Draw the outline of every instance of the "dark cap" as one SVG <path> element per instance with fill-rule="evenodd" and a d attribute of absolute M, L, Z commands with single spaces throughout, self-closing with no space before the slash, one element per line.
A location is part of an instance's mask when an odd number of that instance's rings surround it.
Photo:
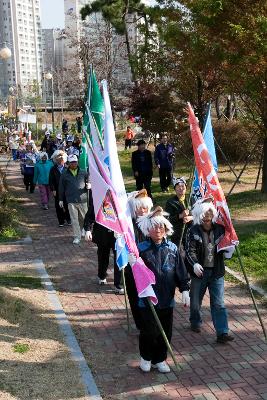
<path fill-rule="evenodd" d="M 141 139 L 139 141 L 138 139 L 137 146 L 144 144 L 146 144 L 145 140 Z"/>

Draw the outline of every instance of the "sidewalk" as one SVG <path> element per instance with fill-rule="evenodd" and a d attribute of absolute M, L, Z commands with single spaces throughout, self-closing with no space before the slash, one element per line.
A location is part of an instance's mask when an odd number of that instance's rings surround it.
<path fill-rule="evenodd" d="M 139 371 L 138 338 L 135 334 L 128 335 L 124 300 L 124 296 L 116 296 L 113 292 L 112 272 L 108 280 L 111 284 L 100 288 L 96 283 L 97 260 L 95 245 L 83 242 L 78 246 L 72 245 L 72 227 L 58 228 L 52 198 L 50 202 L 50 208 L 47 212 L 40 208 L 38 188 L 32 195 L 25 191 L 17 163 L 11 163 L 8 170 L 8 183 L 13 191 L 22 199 L 28 221 L 29 234 L 33 240 L 32 244 L 20 244 L 0 245 L 0 254 L 1 262 L 10 262 L 40 259 L 44 262 L 47 271 L 56 288 L 65 312 L 68 317 L 85 358 L 94 376 L 97 385 L 104 399 L 124 399 L 133 400 L 150 399 L 154 400 L 173 399 L 224 399 L 267 399 L 267 346 L 250 299 L 246 291 L 231 283 L 226 283 L 225 300 L 229 313 L 229 325 L 236 340 L 227 346 L 216 345 L 208 306 L 209 300 L 206 295 L 203 310 L 204 323 L 201 335 L 191 332 L 188 327 L 188 310 L 181 306 L 181 296 L 177 291 L 172 344 L 181 369 L 178 373 L 173 367 L 172 358 L 168 359 L 172 372 L 165 375 L 154 372 L 146 374 Z M 267 326 L 267 310 L 260 307 L 265 326 Z"/>

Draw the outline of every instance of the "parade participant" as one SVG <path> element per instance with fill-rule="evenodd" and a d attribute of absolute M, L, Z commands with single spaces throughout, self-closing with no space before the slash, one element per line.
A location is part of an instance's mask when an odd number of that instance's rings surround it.
<path fill-rule="evenodd" d="M 139 253 L 145 264 L 154 274 L 156 282 L 153 287 L 159 303 L 154 307 L 169 341 L 171 340 L 172 333 L 173 313 L 175 290 L 177 286 L 182 294 L 182 301 L 184 305 L 189 305 L 189 293 L 188 276 L 183 261 L 175 244 L 167 240 L 167 236 L 172 234 L 172 226 L 169 221 L 165 218 L 162 207 L 157 207 L 154 211 L 143 217 L 139 217 L 138 222 L 139 227 L 144 235 L 150 239 L 138 244 Z M 150 372 L 151 366 L 157 368 L 159 372 L 166 373 L 171 371 L 166 361 L 167 355 L 167 347 L 146 298 L 139 298 L 139 304 L 141 319 L 141 327 L 139 339 L 139 348 L 141 357 L 140 366 L 141 370 L 145 372 Z M 133 265 L 136 261 L 135 255 L 129 254 L 129 263 Z"/>
<path fill-rule="evenodd" d="M 225 231 L 223 226 L 215 222 L 217 218 L 217 212 L 210 198 L 199 200 L 196 202 L 192 211 L 193 219 L 193 226 L 188 229 L 186 239 L 186 257 L 187 267 L 191 276 L 190 301 L 190 321 L 192 331 L 200 333 L 202 321 L 201 316 L 201 304 L 207 288 L 209 289 L 210 299 L 210 307 L 213 324 L 217 335 L 217 342 L 223 344 L 233 340 L 234 338 L 228 334 L 228 322 L 227 311 L 224 305 L 224 277 L 225 271 L 223 251 L 218 252 L 216 247 L 223 237 Z"/>
<path fill-rule="evenodd" d="M 95 217 L 91 192 L 90 193 L 89 204 L 88 211 L 84 219 L 85 241 L 91 241 L 97 245 L 98 271 L 98 284 L 102 286 L 107 284 L 107 272 L 109 264 L 110 252 L 111 250 L 113 252 L 114 260 L 114 290 L 115 294 L 124 294 L 124 290 L 121 286 L 121 272 L 118 267 L 116 261 L 115 241 L 114 232 L 103 226 L 95 221 Z"/>
<path fill-rule="evenodd" d="M 49 184 L 49 175 L 50 171 L 53 166 L 53 165 L 52 161 L 48 160 L 48 156 L 46 152 L 42 152 L 38 155 L 40 156 L 40 161 L 39 161 L 35 164 L 34 171 L 34 175 L 33 182 L 35 186 L 38 182 L 38 186 L 40 194 L 41 203 L 44 210 L 48 210 L 49 197 L 50 193 Z"/>
<path fill-rule="evenodd" d="M 16 161 L 17 159 L 17 153 L 19 146 L 19 137 L 16 132 L 13 132 L 11 136 L 9 138 L 9 149 L 11 150 L 13 161 Z"/>
<path fill-rule="evenodd" d="M 30 187 L 30 193 L 34 193 L 35 186 L 33 181 L 34 177 L 34 169 L 36 162 L 36 155 L 33 150 L 33 144 L 31 143 L 26 143 L 25 148 L 26 146 L 25 152 L 22 157 L 22 167 L 24 178 L 24 184 L 27 192 L 28 191 Z"/>
<path fill-rule="evenodd" d="M 146 142 L 142 139 L 137 142 L 138 149 L 132 153 L 132 157 L 131 160 L 132 164 L 132 168 L 136 182 L 136 190 L 140 190 L 145 188 L 149 196 L 151 197 L 151 181 L 153 174 L 153 168 L 151 152 L 146 149 Z"/>
<path fill-rule="evenodd" d="M 130 126 L 127 126 L 127 129 L 125 135 L 125 149 L 126 151 L 129 146 L 129 150 L 131 148 L 132 144 L 132 139 L 134 138 L 135 134 L 133 130 L 132 130 Z"/>
<path fill-rule="evenodd" d="M 68 123 L 66 119 L 63 119 L 62 124 L 62 130 L 63 134 L 66 134 L 68 131 Z"/>
<path fill-rule="evenodd" d="M 161 143 L 157 145 L 155 150 L 154 157 L 155 163 L 159 170 L 160 184 L 162 192 L 166 192 L 169 190 L 169 186 L 171 182 L 172 176 L 171 177 L 172 171 L 173 160 L 174 154 L 174 149 L 172 145 L 168 141 L 168 137 L 166 133 L 161 135 L 160 139 Z"/>
<path fill-rule="evenodd" d="M 73 145 L 74 140 L 74 136 L 72 135 L 68 135 L 66 141 L 66 145 L 65 152 L 66 152 L 68 156 L 73 155 L 77 156 L 78 159 L 80 151 L 75 147 Z"/>
<path fill-rule="evenodd" d="M 53 145 L 54 147 L 54 142 L 51 137 L 51 134 L 49 130 L 48 129 L 45 133 L 45 136 L 41 144 L 40 149 L 42 152 L 46 152 L 48 154 L 48 158 L 51 158 L 52 153 L 53 155 L 54 150 Z"/>
<path fill-rule="evenodd" d="M 190 225 L 193 218 L 190 214 L 187 203 L 186 198 L 186 181 L 184 177 L 177 178 L 173 177 L 173 184 L 176 195 L 167 200 L 165 210 L 169 215 L 168 219 L 171 223 L 173 227 L 174 232 L 171 238 L 171 241 L 176 244 L 178 248 L 181 244 L 180 252 L 183 253 L 182 238 L 182 234 L 185 243 L 185 233 L 183 227 Z"/>
<path fill-rule="evenodd" d="M 65 146 L 65 142 L 63 140 L 62 135 L 59 131 L 56 136 L 56 139 L 54 143 L 53 149 L 54 151 L 59 150 L 64 150 Z"/>
<path fill-rule="evenodd" d="M 87 210 L 87 191 L 89 188 L 90 184 L 88 181 L 88 175 L 85 170 L 81 170 L 78 166 L 78 159 L 76 155 L 69 155 L 67 159 L 68 163 L 68 169 L 61 174 L 59 184 L 58 194 L 59 202 L 59 206 L 64 209 L 64 200 L 66 199 L 73 229 L 73 236 L 74 234 L 73 244 L 79 244 L 81 240 L 81 230 L 79 220 L 79 213 L 84 221 Z"/>
<path fill-rule="evenodd" d="M 65 222 L 69 225 L 71 225 L 71 221 L 68 209 L 68 206 L 65 198 L 63 198 L 63 207 L 59 207 L 59 182 L 61 174 L 67 170 L 65 164 L 67 160 L 67 156 L 65 152 L 61 150 L 56 150 L 52 156 L 52 161 L 54 162 L 54 166 L 51 169 L 49 175 L 49 185 L 50 189 L 53 194 L 55 201 L 55 206 L 59 227 L 63 227 Z"/>
<path fill-rule="evenodd" d="M 151 210 L 153 206 L 152 200 L 148 195 L 146 190 L 142 188 L 142 190 L 128 194 L 128 201 L 131 213 L 136 243 L 143 242 L 146 238 L 141 231 L 137 223 L 137 219 L 142 216 L 147 215 Z M 131 267 L 129 264 L 125 268 L 125 279 L 126 289 L 132 314 L 135 322 L 136 328 L 140 330 L 141 325 L 140 320 L 140 316 L 138 304 L 138 300 L 139 300 L 134 279 Z"/>

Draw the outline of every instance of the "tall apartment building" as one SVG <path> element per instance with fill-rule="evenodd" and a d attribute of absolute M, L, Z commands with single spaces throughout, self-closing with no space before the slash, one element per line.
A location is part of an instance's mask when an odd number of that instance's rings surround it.
<path fill-rule="evenodd" d="M 5 42 L 12 52 L 11 59 L 0 61 L 0 97 L 5 97 L 10 87 L 16 87 L 19 92 L 29 92 L 31 85 L 40 85 L 42 77 L 42 54 L 41 33 L 40 10 L 40 0 L 0 0 L 0 33 L 1 47 Z"/>
<path fill-rule="evenodd" d="M 65 37 L 64 30 L 58 29 L 42 29 L 42 40 L 43 62 L 43 72 L 53 71 L 64 68 L 64 64 L 65 60 L 64 56 L 65 46 Z"/>

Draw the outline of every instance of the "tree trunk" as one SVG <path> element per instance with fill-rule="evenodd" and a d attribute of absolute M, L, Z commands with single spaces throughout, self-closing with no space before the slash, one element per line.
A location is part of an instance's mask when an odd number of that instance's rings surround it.
<path fill-rule="evenodd" d="M 264 138 L 263 151 L 263 159 L 262 176 L 262 185 L 261 189 L 262 193 L 267 193 L 267 137 Z"/>

